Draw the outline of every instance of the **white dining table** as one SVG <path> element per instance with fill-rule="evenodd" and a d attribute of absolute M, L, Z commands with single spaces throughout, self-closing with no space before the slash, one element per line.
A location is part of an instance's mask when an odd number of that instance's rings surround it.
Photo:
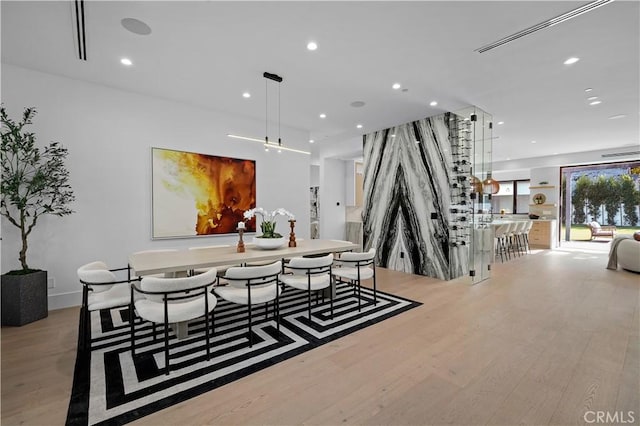
<path fill-rule="evenodd" d="M 129 256 L 129 264 L 137 276 L 186 271 L 190 270 L 255 262 L 273 261 L 301 256 L 350 251 L 356 250 L 359 246 L 349 241 L 337 240 L 306 239 L 298 242 L 296 247 L 285 246 L 280 248 L 267 250 L 259 248 L 251 244 L 245 244 L 245 252 L 239 253 L 235 246 L 206 248 L 198 250 L 184 250 L 134 253 Z"/>
<path fill-rule="evenodd" d="M 261 249 L 252 244 L 245 244 L 245 252 L 237 252 L 236 246 L 203 248 L 198 250 L 187 250 L 148 252 L 135 253 L 129 256 L 129 264 L 137 276 L 181 272 L 185 272 L 190 270 L 213 267 L 235 265 L 254 262 L 273 261 L 301 256 L 329 253 L 337 253 L 355 250 L 360 246 L 348 241 L 336 240 L 325 240 L 314 239 L 308 240 L 296 241 L 296 247 L 285 247 L 274 249 Z M 188 337 L 188 321 L 170 325 L 179 340 Z"/>

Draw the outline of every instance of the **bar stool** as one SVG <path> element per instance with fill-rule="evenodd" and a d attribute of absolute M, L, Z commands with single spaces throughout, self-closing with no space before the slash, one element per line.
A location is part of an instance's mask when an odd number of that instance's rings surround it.
<path fill-rule="evenodd" d="M 496 243 L 494 256 L 500 255 L 501 262 L 504 262 L 505 255 L 509 261 L 509 254 L 507 246 L 507 233 L 510 227 L 510 223 L 503 223 L 496 226 L 495 231 L 495 241 Z"/>

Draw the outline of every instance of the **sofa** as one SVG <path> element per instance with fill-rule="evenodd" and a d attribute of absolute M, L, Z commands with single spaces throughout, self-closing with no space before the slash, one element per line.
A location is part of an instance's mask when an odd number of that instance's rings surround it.
<path fill-rule="evenodd" d="M 617 269 L 618 266 L 623 269 L 640 273 L 640 241 L 637 240 L 630 236 L 625 235 L 623 236 L 619 236 L 614 239 L 611 248 L 608 269 Z"/>

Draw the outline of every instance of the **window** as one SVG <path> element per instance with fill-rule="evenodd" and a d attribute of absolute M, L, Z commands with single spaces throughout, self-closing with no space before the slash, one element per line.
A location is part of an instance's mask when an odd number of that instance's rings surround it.
<path fill-rule="evenodd" d="M 498 193 L 492 196 L 492 213 L 511 214 L 524 214 L 528 213 L 529 197 L 530 192 L 529 190 L 530 180 L 514 180 L 512 181 L 500 181 L 500 189 Z"/>

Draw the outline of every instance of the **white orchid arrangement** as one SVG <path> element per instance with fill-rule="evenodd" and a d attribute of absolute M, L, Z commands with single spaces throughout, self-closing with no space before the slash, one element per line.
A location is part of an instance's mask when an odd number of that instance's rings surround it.
<path fill-rule="evenodd" d="M 276 221 L 275 220 L 276 216 L 280 215 L 287 216 L 289 220 L 295 219 L 294 215 L 283 208 L 279 208 L 269 213 L 269 212 L 260 207 L 251 209 L 244 212 L 244 217 L 246 221 L 258 215 L 262 218 L 261 228 L 263 235 L 257 237 L 260 238 L 282 238 L 281 234 L 275 232 Z"/>

